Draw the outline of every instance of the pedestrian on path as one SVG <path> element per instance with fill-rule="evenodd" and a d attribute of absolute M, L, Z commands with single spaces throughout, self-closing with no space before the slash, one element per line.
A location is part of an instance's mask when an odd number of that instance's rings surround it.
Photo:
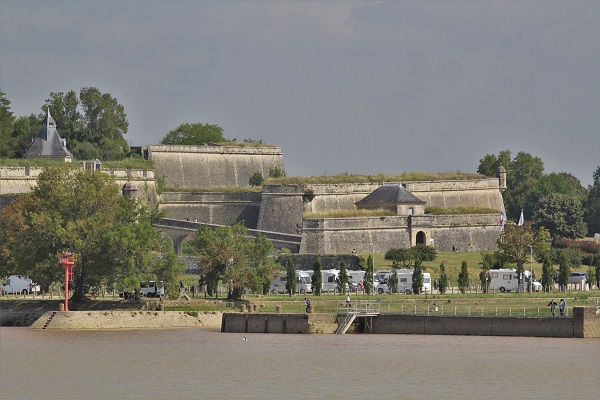
<path fill-rule="evenodd" d="M 563 316 L 565 315 L 566 301 L 563 299 L 561 299 L 559 303 L 560 315 Z"/>
<path fill-rule="evenodd" d="M 349 292 L 346 299 L 346 308 L 351 308 L 351 300 Z"/>
<path fill-rule="evenodd" d="M 551 310 L 552 317 L 553 316 L 555 316 L 555 309 L 557 304 L 554 300 L 553 298 L 550 303 L 547 305 L 550 306 Z"/>

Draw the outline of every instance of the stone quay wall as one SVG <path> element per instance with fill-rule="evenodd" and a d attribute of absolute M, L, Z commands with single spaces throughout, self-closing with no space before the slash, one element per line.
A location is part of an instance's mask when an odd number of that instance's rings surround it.
<path fill-rule="evenodd" d="M 298 334 L 321 333 L 334 333 L 337 328 L 337 318 L 335 314 L 277 314 L 255 313 L 224 313 L 221 328 L 221 332 L 238 333 L 279 333 Z"/>
<path fill-rule="evenodd" d="M 547 317 L 515 317 L 477 316 L 459 316 L 405 315 L 381 314 L 372 318 L 372 322 L 364 323 L 362 329 L 372 324 L 372 333 L 379 334 L 415 334 L 438 335 L 509 336 L 581 338 L 600 338 L 600 318 L 596 314 L 595 308 L 574 307 L 573 317 L 569 318 Z"/>
<path fill-rule="evenodd" d="M 272 146 L 251 147 L 237 146 L 186 146 L 164 145 L 153 145 L 148 147 L 149 159 L 154 162 L 157 179 L 163 180 L 165 187 L 180 188 L 203 188 L 235 186 L 240 187 L 248 186 L 250 178 L 254 173 L 259 172 L 266 180 L 272 167 L 284 171 L 284 167 L 281 148 Z"/>

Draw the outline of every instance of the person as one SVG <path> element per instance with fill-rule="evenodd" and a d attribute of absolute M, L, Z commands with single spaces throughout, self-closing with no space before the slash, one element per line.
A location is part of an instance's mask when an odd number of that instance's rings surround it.
<path fill-rule="evenodd" d="M 560 315 L 563 316 L 565 315 L 566 301 L 563 299 L 561 299 L 559 303 Z"/>
<path fill-rule="evenodd" d="M 350 308 L 351 306 L 351 300 L 349 292 L 346 299 L 346 308 Z"/>
<path fill-rule="evenodd" d="M 309 298 L 305 298 L 306 313 L 309 313 L 311 302 Z"/>
<path fill-rule="evenodd" d="M 550 306 L 551 310 L 551 312 L 552 316 L 555 316 L 555 310 L 557 303 L 556 303 L 553 298 L 547 306 Z"/>
<path fill-rule="evenodd" d="M 438 279 L 436 278 L 434 278 L 434 289 L 437 290 L 438 288 Z"/>
<path fill-rule="evenodd" d="M 362 278 L 359 282 L 359 290 L 362 291 L 364 286 L 364 284 Z"/>

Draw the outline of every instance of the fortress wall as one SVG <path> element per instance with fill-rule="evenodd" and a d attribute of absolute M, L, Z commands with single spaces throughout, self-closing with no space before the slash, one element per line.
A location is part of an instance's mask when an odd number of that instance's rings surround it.
<path fill-rule="evenodd" d="M 431 206 L 444 208 L 467 207 L 473 206 L 480 207 L 486 207 L 500 211 L 504 211 L 504 205 L 501 193 L 499 189 L 499 180 L 496 178 L 485 178 L 487 179 L 445 181 L 411 182 L 405 184 L 406 189 L 422 200 L 427 202 L 426 207 Z"/>
<path fill-rule="evenodd" d="M 244 221 L 247 228 L 256 229 L 260 210 L 261 194 L 252 192 L 225 193 L 221 192 L 203 193 L 170 192 L 160 194 L 161 203 L 159 208 L 164 211 L 167 218 L 195 221 L 211 224 L 226 225 L 232 225 L 240 221 Z"/>
<path fill-rule="evenodd" d="M 370 252 L 373 244 L 375 252 L 384 252 L 393 247 L 410 247 L 410 236 L 408 228 L 408 216 L 388 216 L 386 217 L 333 218 L 305 219 L 302 230 L 303 234 L 300 253 L 333 254 L 348 254 L 354 252 Z"/>
<path fill-rule="evenodd" d="M 257 229 L 267 231 L 295 234 L 299 234 L 302 224 L 302 216 L 304 205 L 302 198 L 303 192 L 303 185 L 264 185 L 263 187 L 261 204 Z"/>
<path fill-rule="evenodd" d="M 251 175 L 259 171 L 265 179 L 269 176 L 270 169 L 276 167 L 284 171 L 282 154 L 280 147 L 204 146 L 149 146 L 149 157 L 154 162 L 157 178 L 162 179 L 167 187 L 200 188 L 231 186 L 248 186 Z"/>
<path fill-rule="evenodd" d="M 315 195 L 313 200 L 306 203 L 304 208 L 306 212 L 315 212 L 331 210 L 353 210 L 355 207 L 355 203 L 361 200 L 380 186 L 377 184 L 373 184 L 316 184 L 306 185 L 306 189 L 311 189 Z"/>
<path fill-rule="evenodd" d="M 496 242 L 500 235 L 499 218 L 496 214 L 468 215 L 449 215 L 397 216 L 375 217 L 305 219 L 302 228 L 303 234 L 300 253 L 313 253 L 346 254 L 351 253 L 355 250 L 359 252 L 370 252 L 372 244 L 377 252 L 384 252 L 393 247 L 407 248 L 417 244 L 416 237 L 419 232 L 424 232 L 426 244 L 431 245 L 432 238 L 435 249 L 442 251 L 451 251 L 454 245 L 461 251 L 472 251 L 495 250 L 497 246 Z"/>
<path fill-rule="evenodd" d="M 460 251 L 476 251 L 497 250 L 497 241 L 500 237 L 501 231 L 499 223 L 499 215 L 495 214 L 467 214 L 465 215 L 435 215 L 411 216 L 411 228 L 413 241 L 419 231 L 425 232 L 427 237 L 428 245 L 430 245 L 430 239 L 434 239 L 434 247 L 440 251 L 451 251 L 453 246 Z"/>

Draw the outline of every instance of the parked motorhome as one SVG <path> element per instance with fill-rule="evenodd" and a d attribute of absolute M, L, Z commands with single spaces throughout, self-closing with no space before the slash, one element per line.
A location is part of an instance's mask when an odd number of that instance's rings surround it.
<path fill-rule="evenodd" d="M 11 294 L 15 293 L 24 294 L 29 294 L 40 291 L 40 286 L 34 283 L 30 278 L 18 275 L 11 275 L 3 284 L 0 288 L 0 291 L 4 294 Z"/>
<path fill-rule="evenodd" d="M 396 271 L 398 279 L 398 285 L 396 293 L 413 294 L 412 282 L 413 270 L 409 269 L 400 269 Z M 376 292 L 380 294 L 386 293 L 390 293 L 389 283 L 389 279 L 393 273 L 391 270 L 380 270 L 376 272 L 376 276 L 381 279 Z M 424 272 L 423 275 L 423 284 L 421 290 L 422 293 L 431 293 L 431 278 L 430 273 Z"/>
<path fill-rule="evenodd" d="M 514 269 L 494 269 L 489 271 L 490 275 L 490 279 L 489 290 L 498 290 L 501 292 L 513 291 L 518 289 L 519 281 L 519 277 L 518 272 Z"/>
<path fill-rule="evenodd" d="M 312 282 L 311 275 L 304 271 L 296 271 L 296 292 L 303 294 L 308 293 L 312 293 L 312 288 L 311 286 Z M 288 293 L 286 288 L 287 280 L 287 272 L 282 272 L 271 279 L 270 293 L 275 294 L 283 294 Z"/>

